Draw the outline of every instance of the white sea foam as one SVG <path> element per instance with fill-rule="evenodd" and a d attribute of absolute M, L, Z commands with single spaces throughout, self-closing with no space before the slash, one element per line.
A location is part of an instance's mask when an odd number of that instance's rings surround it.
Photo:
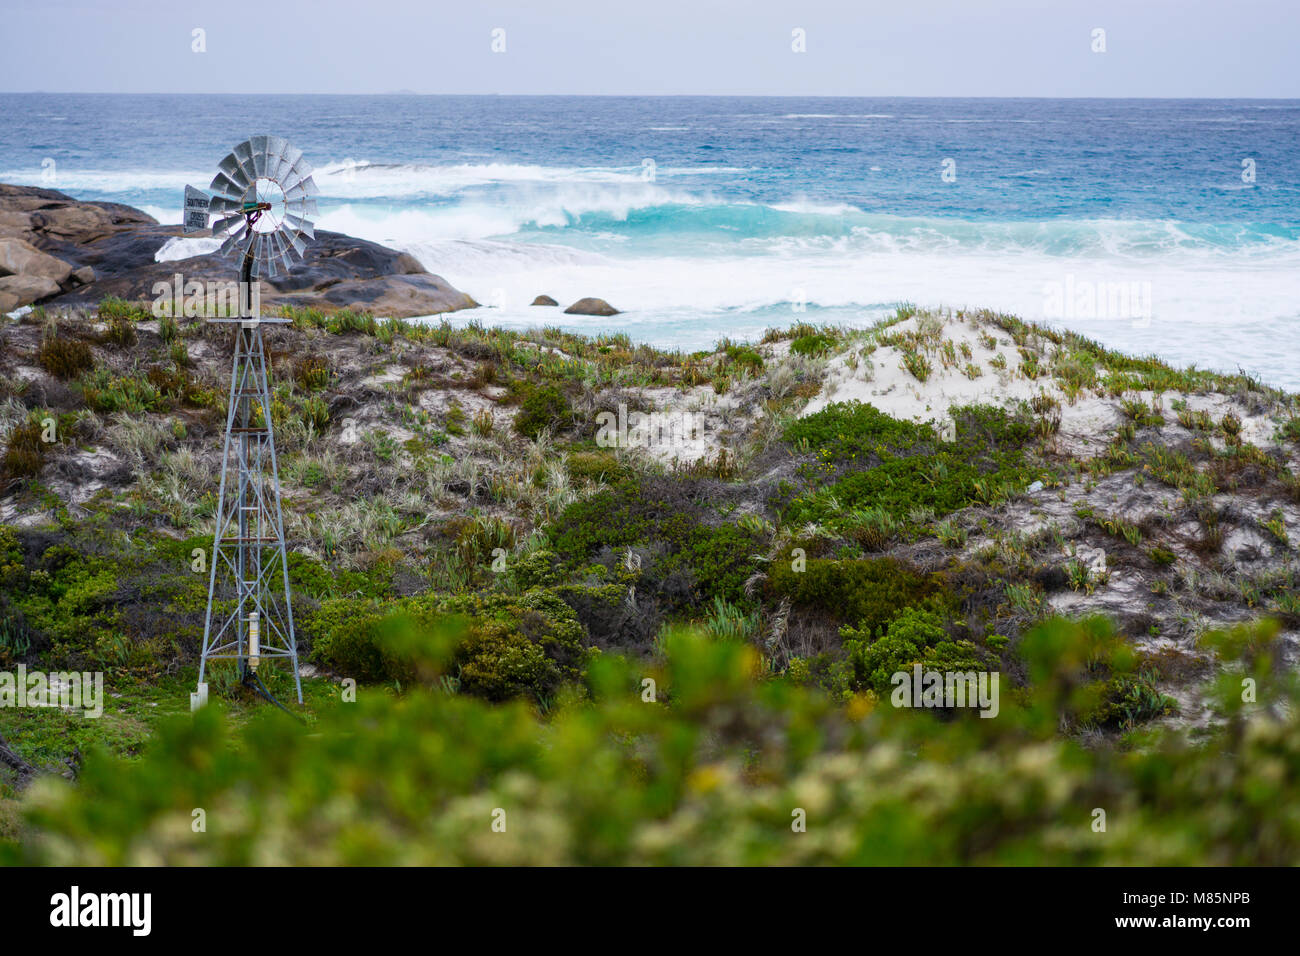
<path fill-rule="evenodd" d="M 459 315 L 456 320 L 524 326 L 552 320 L 590 331 L 625 327 L 636 339 L 688 348 L 706 347 L 723 334 L 741 338 L 796 321 L 869 322 L 903 299 L 929 306 L 986 307 L 1051 321 L 1045 289 L 1054 283 L 1150 285 L 1151 321 L 1058 319 L 1113 346 L 1229 370 L 1244 366 L 1279 384 L 1300 387 L 1300 374 L 1285 357 L 1300 348 L 1300 242 L 1285 230 L 1246 223 L 1219 226 L 1160 220 L 1074 220 L 986 222 L 899 216 L 798 196 L 771 205 L 719 201 L 705 191 L 681 188 L 682 176 L 732 167 L 659 168 L 654 181 L 642 179 L 640 168 L 552 167 L 490 163 L 443 166 L 349 166 L 338 162 L 321 168 L 321 227 L 398 247 L 492 308 Z M 174 189 L 204 180 L 198 173 L 80 173 L 86 189 Z M 541 292 L 566 303 L 595 294 L 628 311 L 614 320 L 555 315 L 527 306 Z M 166 262 L 212 251 L 220 241 L 190 238 L 168 240 L 156 257 Z M 165 224 L 179 222 L 179 207 L 144 204 L 144 210 Z M 61 171 L 58 187 L 77 193 L 73 172 Z"/>
<path fill-rule="evenodd" d="M 897 252 L 847 254 L 611 259 L 553 246 L 519 243 L 441 242 L 407 247 L 424 263 L 492 308 L 457 318 L 524 327 L 549 319 L 527 305 L 535 295 L 546 292 L 564 304 L 587 295 L 600 295 L 628 313 L 611 320 L 560 319 L 573 328 L 624 329 L 636 339 L 689 349 L 706 347 L 723 335 L 742 338 L 805 319 L 865 324 L 878 318 L 892 302 L 911 301 L 925 306 L 986 307 L 1070 327 L 1119 348 L 1230 371 L 1239 366 L 1257 371 L 1276 384 L 1300 388 L 1300 373 L 1283 357 L 1300 347 L 1300 307 L 1278 303 L 1300 303 L 1300 272 L 1290 268 L 1260 268 L 1225 262 L 1216 267 L 1167 261 L 1140 265 L 1027 253 L 1022 255 Z M 1151 319 L 1053 319 L 1046 290 L 1068 279 L 1078 287 L 1150 283 Z"/>

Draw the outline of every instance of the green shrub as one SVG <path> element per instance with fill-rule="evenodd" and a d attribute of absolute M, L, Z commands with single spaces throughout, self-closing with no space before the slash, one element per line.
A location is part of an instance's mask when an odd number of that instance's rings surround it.
<path fill-rule="evenodd" d="M 724 353 L 730 362 L 754 373 L 761 371 L 764 367 L 764 361 L 761 355 L 751 348 L 733 345 L 726 348 Z"/>
<path fill-rule="evenodd" d="M 1166 567 L 1173 564 L 1176 560 L 1176 554 L 1169 549 L 1159 546 L 1153 546 L 1149 552 L 1149 556 L 1153 562 L 1160 567 Z"/>
<path fill-rule="evenodd" d="M 863 627 L 847 627 L 840 630 L 847 657 L 853 668 L 855 686 L 869 688 L 881 695 L 888 694 L 893 685 L 892 675 L 909 670 L 918 662 L 928 671 L 959 672 L 983 669 L 987 664 L 970 641 L 950 641 L 940 612 L 926 607 L 907 607 L 900 610 L 886 626 L 873 631 Z"/>
<path fill-rule="evenodd" d="M 105 297 L 98 305 L 98 316 L 101 321 L 109 323 L 116 321 L 122 321 L 130 323 L 149 321 L 154 317 L 150 308 L 142 302 L 132 302 L 114 297 Z"/>
<path fill-rule="evenodd" d="M 165 410 L 169 404 L 165 393 L 148 379 L 135 376 L 111 377 L 105 369 L 100 369 L 84 378 L 81 384 L 83 395 L 87 405 L 96 411 L 102 413 L 125 412 L 138 414 L 145 412 Z"/>
<path fill-rule="evenodd" d="M 1040 688 L 1026 697 L 1003 692 L 998 719 L 946 724 L 926 713 L 853 699 L 847 707 L 787 680 L 766 680 L 753 647 L 681 633 L 666 636 L 664 660 L 649 670 L 662 694 L 655 704 L 641 700 L 645 664 L 603 654 L 589 664 L 589 699 L 560 701 L 540 721 L 523 705 L 496 705 L 443 692 L 362 693 L 355 703 L 324 705 L 309 729 L 268 706 L 246 723 L 227 719 L 220 699 L 200 712 L 169 717 L 143 752 L 120 757 L 89 752 L 75 785 L 52 774 L 27 790 L 12 839 L 0 840 L 0 863 L 111 865 L 396 865 L 501 864 L 528 865 L 1290 865 L 1300 854 L 1294 811 L 1300 795 L 1300 704 L 1294 677 L 1266 643 L 1252 642 L 1244 672 L 1273 677 L 1267 696 L 1283 705 L 1274 712 L 1242 707 L 1239 669 L 1226 675 L 1239 709 L 1220 712 L 1227 725 L 1189 747 L 1184 734 L 1157 729 L 1141 747 L 1120 753 L 1093 738 L 1085 744 L 1057 735 L 1056 694 L 1076 685 L 1075 663 L 1096 650 L 1091 624 L 1052 622 L 1035 645 Z M 1122 807 L 1124 822 L 1099 839 L 1090 829 L 1090 807 Z M 791 809 L 816 798 L 808 838 L 790 836 Z M 188 822 L 199 803 L 223 826 L 193 835 Z M 508 814 L 504 832 L 488 833 L 494 807 Z"/>
<path fill-rule="evenodd" d="M 1149 673 L 1120 675 L 1097 683 L 1090 688 L 1097 696 L 1096 705 L 1077 716 L 1079 725 L 1114 730 L 1128 730 L 1141 723 L 1177 712 L 1177 704 L 1173 699 L 1158 690 Z"/>
<path fill-rule="evenodd" d="M 126 318 L 114 318 L 108 322 L 107 328 L 101 336 L 101 342 L 119 348 L 128 348 L 135 345 L 138 340 L 136 329 L 132 321 Z"/>
<path fill-rule="evenodd" d="M 943 441 L 932 426 L 894 419 L 866 403 L 835 403 L 817 413 L 792 423 L 783 434 L 786 441 L 809 455 L 797 470 L 806 487 L 787 502 L 784 516 L 787 523 L 827 522 L 851 537 L 865 516 L 877 516 L 866 524 L 880 527 L 882 511 L 896 518 L 898 527 L 885 530 L 920 533 L 923 524 L 907 517 L 925 508 L 939 518 L 972 504 L 996 504 L 1028 484 L 1034 473 L 1026 451 L 1033 440 L 1030 421 L 989 405 L 954 408 L 955 440 Z"/>
<path fill-rule="evenodd" d="M 570 478 L 576 481 L 594 482 L 607 481 L 614 481 L 629 475 L 629 470 L 611 451 L 573 451 L 566 457 L 565 466 Z"/>
<path fill-rule="evenodd" d="M 543 700 L 555 694 L 563 683 L 577 681 L 585 661 L 584 632 L 573 611 L 557 597 L 537 589 L 518 596 L 500 594 L 410 598 L 381 604 L 345 599 L 326 600 L 309 625 L 316 636 L 312 654 L 341 676 L 354 678 L 361 683 L 397 682 L 433 685 L 448 675 L 460 691 L 496 701 L 524 695 Z M 451 632 L 443 626 L 447 620 L 464 623 Z"/>
<path fill-rule="evenodd" d="M 791 341 L 790 352 L 796 355 L 811 356 L 815 357 L 825 355 L 834 344 L 834 339 L 824 334 L 816 333 L 800 336 Z"/>
<path fill-rule="evenodd" d="M 57 337 L 48 337 L 42 340 L 37 353 L 37 359 L 40 365 L 53 375 L 62 379 L 71 379 L 91 369 L 94 364 L 93 354 L 89 346 L 82 341 Z"/>
<path fill-rule="evenodd" d="M 328 405 L 322 398 L 314 396 L 303 401 L 301 417 L 303 422 L 308 425 L 317 433 L 323 433 L 328 426 L 330 418 Z"/>
<path fill-rule="evenodd" d="M 530 387 L 515 418 L 515 426 L 519 433 L 531 439 L 536 439 L 543 429 L 563 429 L 572 424 L 572 409 L 568 399 L 554 384 Z"/>
<path fill-rule="evenodd" d="M 647 586 L 685 577 L 672 586 L 671 605 L 676 608 L 692 607 L 718 596 L 737 603 L 743 601 L 742 586 L 755 568 L 754 559 L 764 532 L 725 521 L 699 502 L 692 490 L 698 487 L 696 479 L 646 479 L 629 476 L 569 506 L 548 529 L 549 545 L 573 571 L 595 562 L 602 554 L 613 555 L 633 547 L 651 553 L 643 569 Z"/>
<path fill-rule="evenodd" d="M 311 629 L 319 634 L 313 645 L 313 655 L 342 677 L 353 679 L 362 684 L 392 681 L 409 681 L 413 673 L 412 667 L 386 643 L 386 637 L 398 623 L 402 612 L 376 603 L 345 598 L 326 602 L 311 623 Z"/>
<path fill-rule="evenodd" d="M 10 431 L 0 471 L 5 477 L 22 479 L 34 477 L 40 472 L 48 446 L 42 439 L 43 428 L 38 421 L 30 420 L 15 425 Z"/>
<path fill-rule="evenodd" d="M 310 354 L 297 359 L 294 363 L 293 371 L 294 377 L 300 387 L 308 391 L 317 391 L 326 387 L 330 382 L 332 375 L 329 361 L 324 355 Z"/>
<path fill-rule="evenodd" d="M 935 575 L 924 575 L 891 558 L 871 558 L 860 560 L 806 559 L 804 571 L 795 571 L 787 556 L 773 562 L 770 568 L 767 587 L 774 596 L 787 597 L 797 606 L 816 610 L 852 625 L 866 633 L 873 633 L 885 626 L 903 609 L 938 595 L 942 589 L 942 581 Z"/>

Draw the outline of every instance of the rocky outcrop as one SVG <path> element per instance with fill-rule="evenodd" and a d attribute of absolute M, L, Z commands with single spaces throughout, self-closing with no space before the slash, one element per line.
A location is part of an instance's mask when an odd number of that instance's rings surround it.
<path fill-rule="evenodd" d="M 0 313 L 7 313 L 21 307 L 59 294 L 61 290 L 57 283 L 45 277 L 16 275 L 12 276 L 0 277 Z"/>
<path fill-rule="evenodd" d="M 19 307 L 58 295 L 62 292 L 93 280 L 93 270 L 76 268 L 67 262 L 41 251 L 27 241 L 16 236 L 0 237 L 0 312 L 7 312 Z"/>
<path fill-rule="evenodd" d="M 365 310 L 384 317 L 403 318 L 476 307 L 478 303 L 439 276 L 427 272 L 414 257 L 368 241 L 328 231 L 317 231 L 315 240 L 307 245 L 305 257 L 286 274 L 263 280 L 261 299 L 263 312 L 287 305 L 333 311 L 341 309 Z M 162 262 L 154 262 L 154 254 L 166 239 L 149 230 L 142 234 L 116 237 L 90 244 L 85 259 L 92 264 L 101 278 L 65 300 L 70 304 L 85 304 L 110 296 L 136 301 L 154 299 L 157 283 L 171 284 L 178 273 L 185 282 L 227 282 L 238 278 L 236 261 L 216 253 Z"/>
<path fill-rule="evenodd" d="M 109 296 L 135 301 L 153 301 L 158 283 L 171 283 L 178 272 L 186 282 L 227 282 L 239 277 L 235 260 L 214 253 L 159 263 L 154 257 L 168 239 L 183 235 L 179 226 L 162 226 L 144 213 L 119 204 L 80 202 L 53 190 L 0 184 L 0 243 L 10 243 L 12 260 L 36 263 L 39 273 L 22 272 L 23 283 L 7 282 L 3 277 L 4 252 L 0 252 L 0 312 L 26 303 L 51 301 L 61 305 L 89 305 Z M 384 317 L 404 318 L 476 307 L 474 299 L 428 271 L 414 257 L 369 241 L 319 230 L 314 241 L 308 244 L 305 258 L 284 275 L 264 281 L 261 299 L 263 311 L 289 305 L 335 311 L 342 309 L 365 310 Z M 62 275 L 53 288 L 26 279 L 32 274 L 51 279 L 55 273 Z"/>
<path fill-rule="evenodd" d="M 0 238 L 0 277 L 20 275 L 39 277 L 51 280 L 57 286 L 65 281 L 71 276 L 74 267 L 68 263 L 40 251 L 24 240 L 14 237 Z"/>
<path fill-rule="evenodd" d="M 564 310 L 565 314 L 589 315 L 594 316 L 611 316 L 620 314 L 620 310 L 613 307 L 603 299 L 594 297 L 584 297 Z"/>
<path fill-rule="evenodd" d="M 549 306 L 551 307 L 558 306 L 558 301 L 548 295 L 543 294 L 538 296 L 529 304 L 532 306 Z"/>
<path fill-rule="evenodd" d="M 69 252 L 85 244 L 118 232 L 158 224 L 152 217 L 131 207 L 114 203 L 78 201 L 58 191 L 40 188 L 0 184 L 0 236 L 17 238 L 53 256 L 70 261 Z"/>

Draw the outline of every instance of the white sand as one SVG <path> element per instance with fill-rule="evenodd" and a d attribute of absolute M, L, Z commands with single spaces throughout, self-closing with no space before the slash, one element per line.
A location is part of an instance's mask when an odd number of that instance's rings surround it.
<path fill-rule="evenodd" d="M 937 347 L 926 353 L 933 369 L 923 383 L 903 366 L 904 351 L 892 345 L 881 345 L 851 368 L 852 357 L 862 352 L 859 344 L 831 359 L 823 392 L 806 405 L 800 416 L 814 414 L 834 402 L 862 401 L 893 417 L 918 422 L 934 421 L 941 430 L 951 427 L 951 408 L 972 404 L 993 404 L 1011 408 L 1043 392 L 1060 402 L 1059 450 L 1073 455 L 1090 456 L 1105 449 L 1122 420 L 1121 400 L 1092 389 L 1077 394 L 1072 405 L 1058 380 L 1045 370 L 1034 380 L 1023 374 L 1021 353 L 1007 332 L 969 316 L 962 318 L 948 316 L 944 322 L 941 341 L 951 341 L 958 352 L 958 365 L 944 368 Z M 1248 414 L 1247 410 L 1228 396 L 1167 393 L 1162 398 L 1165 420 L 1177 427 L 1170 405 L 1175 398 L 1185 400 L 1189 409 L 1208 411 L 1217 423 L 1228 410 L 1242 419 L 1242 437 L 1255 444 L 1271 442 L 1276 426 L 1269 416 Z M 1039 366 L 1046 370 L 1057 347 L 1049 340 L 1031 336 L 1028 346 L 1039 355 Z M 886 333 L 915 332 L 924 316 L 917 316 L 888 327 Z M 1156 396 L 1152 391 L 1136 391 L 1124 396 L 1150 404 Z M 982 371 L 973 380 L 963 371 L 970 362 Z M 990 364 L 1000 355 L 1007 361 L 1003 371 Z M 992 348 L 981 342 L 981 335 L 994 339 Z M 969 360 L 962 355 L 963 343 L 972 352 Z"/>

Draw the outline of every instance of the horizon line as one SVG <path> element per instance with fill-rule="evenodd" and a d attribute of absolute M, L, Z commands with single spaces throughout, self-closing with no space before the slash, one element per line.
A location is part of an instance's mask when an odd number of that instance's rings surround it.
<path fill-rule="evenodd" d="M 975 95 L 904 95 L 801 93 L 797 94 L 749 93 L 476 93 L 429 93 L 405 90 L 377 92 L 320 92 L 96 91 L 1 90 L 0 95 L 97 96 L 320 96 L 359 97 L 363 96 L 449 98 L 482 97 L 553 98 L 723 98 L 776 99 L 970 100 L 1095 100 L 1099 101 L 1166 100 L 1236 101 L 1245 100 L 1292 101 L 1300 102 L 1300 96 L 1185 96 L 1163 95 L 1101 96 Z"/>

